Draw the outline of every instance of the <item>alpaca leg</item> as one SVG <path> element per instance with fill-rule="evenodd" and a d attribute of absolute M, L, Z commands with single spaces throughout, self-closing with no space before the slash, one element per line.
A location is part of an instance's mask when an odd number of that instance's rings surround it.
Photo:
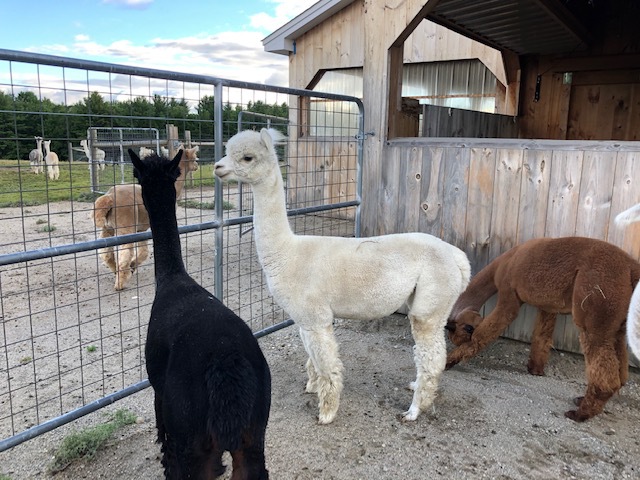
<path fill-rule="evenodd" d="M 529 360 L 527 368 L 530 374 L 540 376 L 544 375 L 544 368 L 548 360 L 549 355 L 553 340 L 552 338 L 556 319 L 556 314 L 538 310 L 532 337 Z"/>
<path fill-rule="evenodd" d="M 435 398 L 440 376 L 445 367 L 446 359 L 446 344 L 443 326 L 444 321 L 434 321 L 430 319 L 420 318 L 410 313 L 409 316 L 412 334 L 415 342 L 413 349 L 417 374 L 416 379 L 409 387 L 414 391 L 411 406 L 404 414 L 404 421 L 415 421 L 421 412 L 431 406 Z"/>
<path fill-rule="evenodd" d="M 343 365 L 338 356 L 338 346 L 333 333 L 332 324 L 324 326 L 318 326 L 311 329 L 300 327 L 305 331 L 302 335 L 305 340 L 303 342 L 317 373 L 316 387 L 319 400 L 319 410 L 318 423 L 327 424 L 334 420 L 338 410 L 341 392 L 343 387 L 342 376 Z"/>
<path fill-rule="evenodd" d="M 148 247 L 146 239 L 145 241 L 138 242 L 134 245 L 136 245 L 136 254 L 132 262 L 131 267 L 133 273 L 138 267 L 140 265 L 148 258 Z"/>
<path fill-rule="evenodd" d="M 620 377 L 620 366 L 616 352 L 612 345 L 607 345 L 607 340 L 581 331 L 580 341 L 585 357 L 587 379 L 588 383 L 584 398 L 577 399 L 578 409 L 565 412 L 565 416 L 577 422 L 582 422 L 602 412 L 607 401 L 621 388 Z"/>
<path fill-rule="evenodd" d="M 99 249 L 99 255 L 103 262 L 111 271 L 115 273 L 117 272 L 117 268 L 114 253 L 114 247 L 109 247 L 105 248 Z"/>
<path fill-rule="evenodd" d="M 103 262 L 112 272 L 117 273 L 117 267 L 114 252 L 114 247 L 107 247 L 99 249 L 99 255 Z M 114 236 L 114 230 L 109 228 L 103 227 L 101 233 L 100 238 L 106 238 Z"/>
<path fill-rule="evenodd" d="M 317 393 L 318 389 L 317 385 L 318 379 L 318 373 L 310 356 L 306 363 L 306 369 L 308 376 L 308 380 L 305 389 L 306 393 Z M 305 349 L 305 351 L 309 352 L 309 341 L 306 335 L 306 330 L 300 328 L 299 332 Z"/>
<path fill-rule="evenodd" d="M 499 336 L 517 316 L 521 305 L 520 301 L 514 291 L 502 292 L 498 293 L 498 301 L 496 306 L 492 312 L 475 328 L 470 341 L 463 344 L 457 347 L 448 354 L 446 369 L 450 368 L 462 361 L 466 361 L 474 356 L 499 337 Z"/>
<path fill-rule="evenodd" d="M 254 438 L 248 434 L 245 434 L 243 440 L 243 447 L 242 449 L 231 452 L 233 469 L 232 473 L 231 480 L 268 480 L 269 476 L 266 467 L 264 452 L 264 435 L 260 435 L 259 438 Z"/>
<path fill-rule="evenodd" d="M 309 357 L 306 364 L 306 369 L 308 376 L 308 381 L 304 390 L 308 393 L 317 393 L 318 386 L 317 388 L 318 375 L 314 365 Z"/>
<path fill-rule="evenodd" d="M 114 285 L 115 290 L 120 290 L 124 289 L 126 284 L 132 275 L 131 266 L 132 257 L 134 252 L 134 248 L 133 244 L 127 244 L 116 247 L 116 262 L 117 266 L 115 286 Z"/>

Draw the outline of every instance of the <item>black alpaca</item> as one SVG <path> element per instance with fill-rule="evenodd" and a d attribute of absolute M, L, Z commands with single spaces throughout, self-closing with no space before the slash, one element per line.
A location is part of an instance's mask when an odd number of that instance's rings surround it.
<path fill-rule="evenodd" d="M 143 200 L 148 213 L 153 237 L 156 285 L 156 292 L 151 311 L 145 354 L 148 376 L 155 393 L 155 408 L 158 442 L 162 444 L 162 461 L 166 479 L 214 479 L 226 471 L 221 458 L 224 451 L 229 451 L 233 459 L 232 480 L 268 479 L 264 454 L 265 431 L 270 410 L 271 380 L 269 368 L 256 340 L 246 323 L 188 275 L 183 262 L 175 212 L 176 199 L 175 182 L 180 172 L 181 149 L 172 161 L 154 154 L 142 160 L 129 148 L 135 176 L 141 185 Z"/>

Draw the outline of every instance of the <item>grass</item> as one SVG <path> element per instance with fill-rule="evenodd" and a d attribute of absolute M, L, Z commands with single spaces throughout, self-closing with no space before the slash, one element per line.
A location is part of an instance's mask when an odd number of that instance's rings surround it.
<path fill-rule="evenodd" d="M 30 170 L 28 161 L 0 160 L 0 207 L 33 206 L 53 202 L 71 200 L 81 202 L 93 202 L 100 194 L 92 193 L 89 172 L 87 163 L 81 162 L 72 163 L 60 162 L 60 178 L 56 181 L 50 181 L 45 174 L 36 175 Z M 125 168 L 123 173 L 118 165 L 108 165 L 106 169 L 100 172 L 99 186 L 98 190 L 105 191 L 114 184 L 125 182 L 135 182 L 131 168 Z M 194 187 L 214 185 L 213 163 L 201 164 L 199 170 L 194 173 Z"/>
<path fill-rule="evenodd" d="M 204 210 L 214 210 L 215 206 L 214 202 L 201 202 L 194 200 L 178 200 L 178 205 L 182 207 L 199 209 Z M 223 201 L 223 210 L 230 210 L 234 208 L 233 204 L 227 201 Z"/>
<path fill-rule="evenodd" d="M 128 425 L 136 423 L 136 416 L 124 408 L 115 412 L 107 422 L 88 428 L 72 434 L 65 438 L 60 446 L 55 453 L 53 461 L 49 468 L 50 472 L 54 473 L 62 471 L 75 461 L 82 459 L 92 459 L 100 449 L 106 445 L 116 431 Z"/>

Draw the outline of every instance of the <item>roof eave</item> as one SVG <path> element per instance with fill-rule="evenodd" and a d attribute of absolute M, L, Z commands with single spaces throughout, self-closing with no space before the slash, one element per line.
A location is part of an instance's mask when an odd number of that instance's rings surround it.
<path fill-rule="evenodd" d="M 294 51 L 294 46 L 295 40 L 336 13 L 352 3 L 355 0 L 320 0 L 296 17 L 262 40 L 265 52 L 287 55 Z"/>

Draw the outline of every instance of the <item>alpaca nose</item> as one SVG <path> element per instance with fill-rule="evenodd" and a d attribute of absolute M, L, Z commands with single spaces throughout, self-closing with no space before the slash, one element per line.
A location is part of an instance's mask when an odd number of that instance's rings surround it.
<path fill-rule="evenodd" d="M 224 175 L 226 173 L 224 165 L 220 164 L 220 162 L 216 162 L 214 165 L 214 171 L 215 175 L 220 176 L 220 177 Z"/>

